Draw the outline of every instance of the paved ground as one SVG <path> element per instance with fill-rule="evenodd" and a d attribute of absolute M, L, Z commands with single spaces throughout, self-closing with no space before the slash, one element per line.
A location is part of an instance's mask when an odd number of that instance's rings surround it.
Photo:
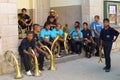
<path fill-rule="evenodd" d="M 56 71 L 51 71 L 45 70 L 40 77 L 29 77 L 24 75 L 24 78 L 21 80 L 120 80 L 120 53 L 118 52 L 114 53 L 113 51 L 112 56 L 112 68 L 111 72 L 107 73 L 102 70 L 103 66 L 104 68 L 104 62 L 103 64 L 99 64 L 98 62 L 98 58 L 94 57 L 90 59 L 83 58 L 76 60 L 72 61 L 59 64 L 56 65 L 57 69 Z M 13 78 L 14 74 L 7 74 L 9 75 L 0 76 L 0 80 L 14 80 Z"/>

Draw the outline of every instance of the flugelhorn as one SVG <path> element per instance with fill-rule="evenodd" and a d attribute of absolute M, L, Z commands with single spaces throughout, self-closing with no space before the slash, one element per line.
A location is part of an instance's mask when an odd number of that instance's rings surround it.
<path fill-rule="evenodd" d="M 33 57 L 34 61 L 35 68 L 34 72 L 34 76 L 40 76 L 40 71 L 38 66 L 39 64 L 38 63 L 38 59 L 37 58 L 35 54 L 36 54 L 32 48 L 29 48 L 29 51 L 33 54 L 35 55 L 34 59 Z"/>
<path fill-rule="evenodd" d="M 15 56 L 14 52 L 12 51 L 6 51 L 5 53 L 5 57 L 6 61 L 10 64 L 8 65 L 15 67 L 16 74 L 15 79 L 20 79 L 24 77 L 22 76 L 20 66 L 16 57 Z"/>
<path fill-rule="evenodd" d="M 103 63 L 102 58 L 102 48 L 99 48 L 99 59 L 98 63 Z"/>
<path fill-rule="evenodd" d="M 49 52 L 50 56 L 50 65 L 49 70 L 56 70 L 54 62 L 54 57 L 52 53 L 48 47 L 46 46 L 41 46 L 41 48 L 44 48 Z"/>

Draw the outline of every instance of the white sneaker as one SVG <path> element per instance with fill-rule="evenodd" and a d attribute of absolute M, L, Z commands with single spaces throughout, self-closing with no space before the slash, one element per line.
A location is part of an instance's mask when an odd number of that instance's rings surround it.
<path fill-rule="evenodd" d="M 27 77 L 28 76 L 32 76 L 32 74 L 30 70 L 26 72 Z"/>
<path fill-rule="evenodd" d="M 40 71 L 39 69 L 39 73 L 43 73 Z"/>
<path fill-rule="evenodd" d="M 60 58 L 62 57 L 58 54 L 56 54 L 57 59 L 58 58 Z"/>

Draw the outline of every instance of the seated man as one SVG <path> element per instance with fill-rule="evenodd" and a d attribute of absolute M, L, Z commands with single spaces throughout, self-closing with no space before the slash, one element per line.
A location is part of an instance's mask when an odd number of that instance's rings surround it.
<path fill-rule="evenodd" d="M 44 28 L 48 23 L 50 26 L 50 30 L 53 30 L 55 28 L 57 23 L 54 21 L 55 19 L 52 15 L 50 18 L 49 16 L 49 20 L 45 22 Z"/>
<path fill-rule="evenodd" d="M 48 24 L 46 24 L 45 28 L 44 28 L 40 31 L 39 36 L 40 40 L 43 44 L 44 45 L 48 46 L 50 49 L 52 44 L 51 40 L 51 36 L 50 25 Z"/>
<path fill-rule="evenodd" d="M 63 33 L 64 35 L 62 28 L 61 30 L 61 25 L 59 24 L 57 24 L 56 28 L 52 30 L 53 34 L 52 32 L 52 38 L 55 39 L 59 34 L 60 38 L 58 40 L 58 45 L 60 45 L 60 47 L 64 45 L 63 42 L 64 44 L 64 38 Z M 56 54 L 56 57 L 60 57 L 60 55 Z"/>
<path fill-rule="evenodd" d="M 57 23 L 58 21 L 58 15 L 56 15 L 56 11 L 52 9 L 51 11 L 50 9 L 50 13 L 48 17 L 47 16 L 47 21 L 49 21 L 52 16 L 54 19 L 54 23 Z"/>
<path fill-rule="evenodd" d="M 80 26 L 80 22 L 76 21 L 73 28 L 71 28 L 71 30 L 69 32 L 70 35 L 73 35 L 71 34 L 77 30 L 74 28 L 79 27 L 80 27 L 80 32 L 82 30 L 82 26 Z"/>
<path fill-rule="evenodd" d="M 92 53 L 95 48 L 94 41 L 92 35 L 91 30 L 89 30 L 88 25 L 85 21 L 83 24 L 83 31 L 82 29 L 84 43 L 84 49 L 86 53 L 86 57 L 90 58 Z"/>
<path fill-rule="evenodd" d="M 76 31 L 74 33 L 73 31 L 71 44 L 72 46 L 71 45 L 72 49 L 71 47 L 72 51 L 78 54 L 81 54 L 82 44 L 82 39 L 83 41 L 82 37 L 83 39 L 83 35 L 81 31 L 80 32 L 80 27 L 76 27 Z"/>
<path fill-rule="evenodd" d="M 20 55 L 25 68 L 26 73 L 28 76 L 32 76 L 32 74 L 30 70 L 30 68 L 31 62 L 30 57 L 35 58 L 33 57 L 37 56 L 38 60 L 38 63 L 41 63 L 41 58 L 45 57 L 38 54 L 44 54 L 42 53 L 37 53 L 35 41 L 33 38 L 33 33 L 32 32 L 28 32 L 27 35 L 27 37 L 23 39 L 20 45 L 18 51 L 19 49 L 19 53 Z M 33 54 L 28 51 L 29 49 L 30 48 L 31 48 L 35 51 L 36 55 L 35 55 Z M 43 66 L 42 67 L 40 66 L 44 64 L 39 64 L 39 71 Z"/>
<path fill-rule="evenodd" d="M 39 47 L 44 45 L 39 41 L 38 33 L 39 33 L 41 28 L 39 24 L 33 24 L 33 36 L 35 40 L 37 45 L 36 44 L 36 49 L 41 53 L 45 53 L 43 54 L 39 54 L 42 56 L 44 56 L 45 55 L 46 59 L 49 59 L 49 56 L 47 52 L 44 51 Z M 45 57 L 41 58 L 41 64 L 45 63 L 44 62 L 44 58 Z M 41 70 L 44 70 L 42 68 L 43 64 L 41 67 Z"/>
<path fill-rule="evenodd" d="M 23 29 L 27 28 L 27 30 L 31 31 L 31 28 L 33 21 L 30 17 L 30 16 L 26 14 L 27 10 L 28 9 L 23 8 L 22 11 L 22 13 L 19 13 L 18 16 L 18 23 L 22 28 Z"/>

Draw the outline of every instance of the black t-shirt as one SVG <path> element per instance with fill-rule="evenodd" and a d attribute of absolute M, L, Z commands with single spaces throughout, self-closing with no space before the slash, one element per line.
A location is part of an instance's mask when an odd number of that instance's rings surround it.
<path fill-rule="evenodd" d="M 91 30 L 87 29 L 88 30 L 82 30 L 83 36 L 83 38 L 88 38 L 89 40 L 92 35 Z"/>
<path fill-rule="evenodd" d="M 24 38 L 21 43 L 19 47 L 19 50 L 24 51 L 22 50 L 27 50 L 31 47 L 33 49 L 35 49 L 36 43 L 35 45 L 35 40 L 34 39 L 30 42 L 26 39 L 28 38 Z"/>
<path fill-rule="evenodd" d="M 104 29 L 101 30 L 100 37 L 103 41 L 113 41 L 114 37 L 114 36 L 118 36 L 119 34 L 120 33 L 116 30 L 110 27 L 106 30 Z"/>
<path fill-rule="evenodd" d="M 36 42 L 38 42 L 39 41 L 38 34 L 35 34 L 33 31 L 33 37 Z"/>
<path fill-rule="evenodd" d="M 56 24 L 56 21 L 55 16 L 53 16 L 49 15 L 47 18 L 47 20 L 48 22 L 51 17 L 55 19 L 54 21 Z"/>
<path fill-rule="evenodd" d="M 25 22 L 29 20 L 30 18 L 30 16 L 26 14 L 26 15 L 23 16 L 21 12 L 20 14 L 19 12 L 18 17 L 19 18 L 25 21 Z"/>

